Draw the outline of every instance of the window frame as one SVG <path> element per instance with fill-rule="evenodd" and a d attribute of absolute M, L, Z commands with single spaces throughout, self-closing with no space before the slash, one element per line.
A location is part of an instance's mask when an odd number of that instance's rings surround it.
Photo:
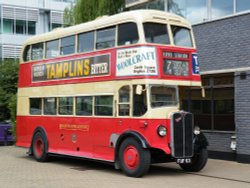
<path fill-rule="evenodd" d="M 44 55 L 46 59 L 56 58 L 61 56 L 60 53 L 60 45 L 61 47 L 60 41 L 60 37 L 59 39 L 55 39 L 51 40 L 45 42 L 45 54 Z M 56 41 L 58 41 L 57 51 L 57 55 L 55 56 L 50 55 L 48 58 L 48 43 L 51 43 Z"/>
<path fill-rule="evenodd" d="M 75 96 L 75 108 L 74 106 L 75 110 L 75 115 L 78 116 L 89 116 L 87 117 L 91 116 L 94 116 L 94 103 L 93 105 L 94 101 L 94 96 Z M 77 99 L 80 98 L 85 98 L 83 97 L 90 98 L 91 98 L 91 114 L 87 115 L 89 114 L 78 114 L 77 111 L 78 113 L 77 106 L 78 104 Z M 81 104 L 83 104 L 82 102 Z"/>
<path fill-rule="evenodd" d="M 64 56 L 74 54 L 76 53 L 76 35 L 71 35 L 69 36 L 68 36 L 60 38 L 59 49 L 60 47 L 60 55 L 58 56 Z M 61 52 L 63 52 L 63 48 L 67 48 L 68 47 L 73 47 L 74 51 L 73 49 L 73 52 L 68 53 L 64 54 Z M 72 43 L 68 44 L 70 43 L 65 43 L 67 44 L 63 46 L 64 40 L 66 40 L 72 37 L 73 38 Z"/>
<path fill-rule="evenodd" d="M 114 99 L 114 95 L 109 94 L 105 95 L 107 94 L 103 95 L 98 95 L 94 96 L 94 109 L 93 114 L 94 116 L 109 117 L 114 117 L 114 108 L 115 110 L 114 106 L 114 102 L 115 104 Z M 107 105 L 103 104 L 96 105 L 97 97 L 112 97 L 112 106 L 111 105 Z M 111 115 L 103 115 L 97 114 L 97 110 L 96 107 L 112 107 L 112 113 Z"/>

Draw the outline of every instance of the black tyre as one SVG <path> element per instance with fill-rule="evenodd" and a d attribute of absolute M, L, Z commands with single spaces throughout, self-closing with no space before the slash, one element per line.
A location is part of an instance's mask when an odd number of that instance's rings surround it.
<path fill-rule="evenodd" d="M 202 148 L 199 153 L 198 153 L 192 158 L 192 162 L 189 164 L 180 164 L 180 167 L 184 170 L 190 172 L 197 172 L 201 170 L 205 167 L 206 163 L 207 163 L 208 155 L 207 149 L 203 148 Z"/>
<path fill-rule="evenodd" d="M 32 144 L 32 148 L 33 154 L 36 160 L 40 162 L 46 162 L 48 159 L 48 142 L 46 136 L 46 135 L 39 131 L 37 132 L 36 132 L 33 138 Z"/>
<path fill-rule="evenodd" d="M 147 173 L 149 169 L 151 161 L 151 155 L 149 150 L 142 148 L 141 144 L 135 139 L 133 138 L 126 138 L 122 143 L 119 150 L 119 163 L 122 170 L 127 176 L 134 177 L 140 177 Z"/>

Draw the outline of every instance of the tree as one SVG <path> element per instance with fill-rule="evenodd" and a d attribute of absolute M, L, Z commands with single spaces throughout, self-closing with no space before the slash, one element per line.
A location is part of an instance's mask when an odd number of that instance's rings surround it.
<path fill-rule="evenodd" d="M 12 104 L 16 96 L 17 90 L 18 70 L 19 65 L 18 61 L 17 61 L 10 59 L 6 59 L 8 60 L 1 61 L 0 64 L 0 118 L 5 119 L 13 119 L 14 122 L 15 120 L 15 113 L 16 103 Z"/>
<path fill-rule="evenodd" d="M 112 15 L 120 12 L 124 10 L 125 4 L 125 0 L 77 0 L 75 6 L 70 9 L 65 9 L 64 13 L 65 21 L 65 25 L 72 25 L 81 23 L 93 20 L 97 18 L 98 17 L 105 15 Z M 71 19 L 68 15 L 72 15 Z M 69 20 L 71 21 L 69 23 L 68 19 Z"/>

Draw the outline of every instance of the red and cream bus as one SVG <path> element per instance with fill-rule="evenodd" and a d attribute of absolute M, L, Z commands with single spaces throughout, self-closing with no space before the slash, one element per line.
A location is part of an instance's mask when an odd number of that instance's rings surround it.
<path fill-rule="evenodd" d="M 158 162 L 176 162 L 186 171 L 200 171 L 205 165 L 207 160 L 206 139 L 193 125 L 193 114 L 181 110 L 181 102 L 187 88 L 201 86 L 194 38 L 190 24 L 184 19 L 178 16 L 160 11 L 148 10 L 138 10 L 118 14 L 113 16 L 106 16 L 90 22 L 62 29 L 57 29 L 49 33 L 31 37 L 24 45 L 21 58 L 18 89 L 17 126 L 17 146 L 27 147 L 36 160 L 42 162 L 47 160 L 50 155 L 58 155 L 73 156 L 110 162 L 118 169 L 122 169 L 128 176 L 138 177 L 143 175 L 148 171 L 150 164 Z"/>

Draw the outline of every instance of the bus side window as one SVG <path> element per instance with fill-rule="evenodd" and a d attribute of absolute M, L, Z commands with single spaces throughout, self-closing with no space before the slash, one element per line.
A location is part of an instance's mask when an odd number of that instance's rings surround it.
<path fill-rule="evenodd" d="M 90 32 L 84 33 L 78 35 L 78 52 L 86 52 L 93 51 L 94 49 L 94 31 Z"/>
<path fill-rule="evenodd" d="M 75 53 L 75 35 L 72 36 L 66 37 L 65 37 L 61 39 L 61 49 L 60 51 L 61 55 L 66 55 Z"/>
<path fill-rule="evenodd" d="M 92 114 L 93 109 L 92 111 L 93 107 L 92 109 L 93 103 L 93 97 L 91 96 L 83 96 L 79 97 L 76 97 L 76 115 L 87 116 L 92 116 L 93 112 Z"/>
<path fill-rule="evenodd" d="M 31 59 L 31 46 L 29 45 L 25 47 L 23 54 L 23 60 L 24 62 L 32 60 Z"/>
<path fill-rule="evenodd" d="M 43 59 L 43 44 L 42 42 L 40 43 L 34 44 L 32 45 L 31 58 L 32 60 L 36 60 Z"/>
<path fill-rule="evenodd" d="M 44 115 L 56 115 L 56 98 L 54 97 L 50 97 L 48 98 L 44 98 Z"/>
<path fill-rule="evenodd" d="M 46 58 L 51 58 L 59 56 L 59 40 L 52 40 L 54 41 L 50 41 L 46 43 Z"/>
<path fill-rule="evenodd" d="M 137 26 L 136 23 L 125 23 L 123 24 L 119 24 L 118 27 L 118 43 L 119 47 L 121 45 L 126 45 L 133 44 L 137 43 L 139 39 Z"/>
<path fill-rule="evenodd" d="M 113 96 L 95 96 L 95 115 L 100 116 L 113 116 Z"/>
<path fill-rule="evenodd" d="M 41 108 L 42 110 L 42 99 L 40 98 L 30 98 L 29 103 L 30 101 L 30 114 L 33 115 L 41 115 L 42 112 Z"/>
<path fill-rule="evenodd" d="M 59 99 L 59 103 L 58 112 L 60 115 L 73 115 L 73 97 L 59 97 L 61 98 L 57 98 Z"/>
<path fill-rule="evenodd" d="M 142 85 L 142 93 L 140 94 L 136 94 L 136 85 L 134 85 L 133 88 L 133 116 L 137 116 L 136 117 L 144 115 L 147 111 L 147 100 L 146 89 L 145 85 Z"/>
<path fill-rule="evenodd" d="M 130 114 L 130 87 L 128 86 L 122 86 L 124 87 L 120 88 L 119 93 L 119 105 L 118 103 L 119 107 L 119 113 L 118 111 L 119 116 L 129 116 Z"/>
<path fill-rule="evenodd" d="M 99 49 L 110 48 L 115 46 L 115 33 L 116 27 L 108 27 L 110 28 L 106 28 L 98 30 L 97 31 L 96 48 L 97 49 Z"/>

